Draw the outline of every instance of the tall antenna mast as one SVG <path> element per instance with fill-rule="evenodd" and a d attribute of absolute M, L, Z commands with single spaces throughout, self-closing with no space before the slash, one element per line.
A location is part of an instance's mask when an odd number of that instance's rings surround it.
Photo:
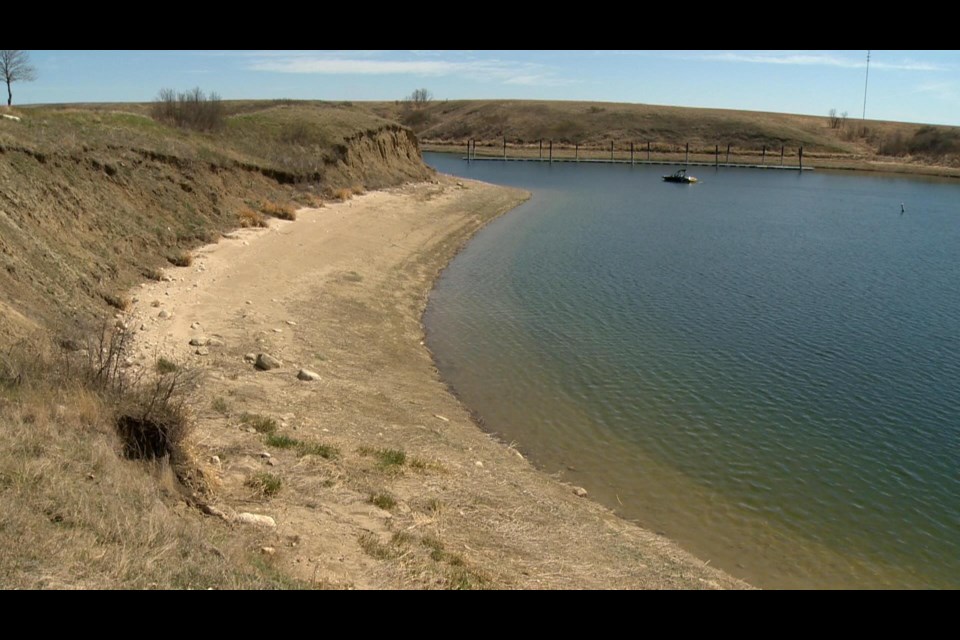
<path fill-rule="evenodd" d="M 867 90 L 869 75 L 870 54 L 870 50 L 867 51 L 866 73 L 865 80 L 864 96 L 863 113 L 862 120 L 865 124 L 865 118 L 867 98 Z"/>

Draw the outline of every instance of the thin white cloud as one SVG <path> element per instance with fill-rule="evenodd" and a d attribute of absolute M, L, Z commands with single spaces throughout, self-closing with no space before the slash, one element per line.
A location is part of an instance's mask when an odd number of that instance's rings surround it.
<path fill-rule="evenodd" d="M 689 59 L 718 62 L 812 66 L 824 66 L 857 69 L 866 67 L 866 58 L 858 59 L 851 57 L 844 57 L 831 54 L 777 53 L 745 53 L 722 52 L 716 53 L 693 54 L 684 56 Z M 871 69 L 911 71 L 943 71 L 947 68 L 937 64 L 907 60 L 896 62 L 891 62 L 873 59 L 870 64 Z"/>
<path fill-rule="evenodd" d="M 344 57 L 310 53 L 312 54 L 271 54 L 254 56 L 247 68 L 257 71 L 296 74 L 347 75 L 412 75 L 436 77 L 441 76 L 460 76 L 482 81 L 492 81 L 506 84 L 552 86 L 567 84 L 572 82 L 559 76 L 553 69 L 535 63 L 494 60 L 475 60 L 457 61 L 438 59 L 422 59 L 389 60 L 355 56 Z"/>
<path fill-rule="evenodd" d="M 946 82 L 941 82 L 927 83 L 919 85 L 913 89 L 913 93 L 925 94 L 945 100 L 954 101 L 960 99 L 960 85 L 955 82 L 948 81 Z"/>

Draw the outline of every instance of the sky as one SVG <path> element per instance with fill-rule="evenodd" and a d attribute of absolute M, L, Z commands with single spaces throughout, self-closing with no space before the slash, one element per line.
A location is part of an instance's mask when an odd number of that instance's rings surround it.
<path fill-rule="evenodd" d="M 35 82 L 14 84 L 14 103 L 151 101 L 162 87 L 180 90 L 198 87 L 227 99 L 397 100 L 426 87 L 436 99 L 536 99 L 604 101 L 826 115 L 831 108 L 857 119 L 863 115 L 866 83 L 866 118 L 960 126 L 960 51 L 871 51 L 867 83 L 867 51 L 816 50 L 804 51 L 741 50 L 601 51 L 292 51 L 68 51 L 36 50 L 28 52 L 39 76 Z"/>

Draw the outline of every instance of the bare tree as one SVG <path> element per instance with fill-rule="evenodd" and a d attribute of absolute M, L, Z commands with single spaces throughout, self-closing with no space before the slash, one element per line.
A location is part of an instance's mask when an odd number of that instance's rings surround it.
<path fill-rule="evenodd" d="M 837 114 L 837 110 L 835 108 L 831 108 L 828 113 L 829 120 L 830 124 L 830 128 L 835 129 L 839 128 L 840 124 L 840 119 Z"/>
<path fill-rule="evenodd" d="M 8 92 L 8 107 L 12 105 L 12 95 L 11 84 L 18 81 L 31 81 L 35 80 L 37 75 L 35 67 L 30 64 L 29 55 L 26 51 L 20 50 L 0 50 L 0 77 L 6 84 Z"/>
<path fill-rule="evenodd" d="M 412 94 L 406 99 L 416 108 L 420 108 L 424 106 L 434 98 L 431 92 L 425 88 L 424 88 L 414 90 Z"/>

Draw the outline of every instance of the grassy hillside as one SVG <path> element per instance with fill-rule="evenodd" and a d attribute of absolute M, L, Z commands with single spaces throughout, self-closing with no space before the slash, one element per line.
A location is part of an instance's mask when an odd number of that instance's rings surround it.
<path fill-rule="evenodd" d="M 291 217 L 298 203 L 321 207 L 324 198 L 430 176 L 411 131 L 348 104 L 227 102 L 223 125 L 210 132 L 191 131 L 152 120 L 149 105 L 78 105 L 1 110 L 0 127 L 0 512 L 0 588 L 280 588 L 300 586 L 279 573 L 262 547 L 267 534 L 200 514 L 216 477 L 204 470 L 210 464 L 191 455 L 192 373 L 175 363 L 158 360 L 156 370 L 128 374 L 125 347 L 133 330 L 112 317 L 128 307 L 128 293 L 140 280 L 161 278 L 160 267 L 191 265 L 190 250 L 238 226 L 263 223 L 264 216 Z"/>
<path fill-rule="evenodd" d="M 723 150 L 729 143 L 735 151 L 771 149 L 804 147 L 805 154 L 830 159 L 864 160 L 884 156 L 902 162 L 932 163 L 960 167 L 960 129 L 868 120 L 865 125 L 858 120 L 831 123 L 830 118 L 786 114 L 634 104 L 586 102 L 471 100 L 467 101 L 434 101 L 418 109 L 404 102 L 368 103 L 371 113 L 401 122 L 411 127 L 425 144 L 464 145 L 468 139 L 476 139 L 479 145 L 500 143 L 505 136 L 509 143 L 534 143 L 542 139 L 565 145 L 579 144 L 583 148 L 608 149 L 611 141 L 623 149 L 631 143 L 682 146 L 689 143 L 692 149 L 713 151 L 716 144 Z"/>
<path fill-rule="evenodd" d="M 224 126 L 217 132 L 203 133 L 164 125 L 148 117 L 149 105 L 100 105 L 92 107 L 54 107 L 17 110 L 20 122 L 0 118 L 0 312 L 0 336 L 32 324 L 46 326 L 90 320 L 111 306 L 123 308 L 122 292 L 193 246 L 215 240 L 221 232 L 239 226 L 241 214 L 259 213 L 265 204 L 309 203 L 337 188 L 374 188 L 428 175 L 413 136 L 406 129 L 356 108 L 334 104 L 228 103 Z"/>

